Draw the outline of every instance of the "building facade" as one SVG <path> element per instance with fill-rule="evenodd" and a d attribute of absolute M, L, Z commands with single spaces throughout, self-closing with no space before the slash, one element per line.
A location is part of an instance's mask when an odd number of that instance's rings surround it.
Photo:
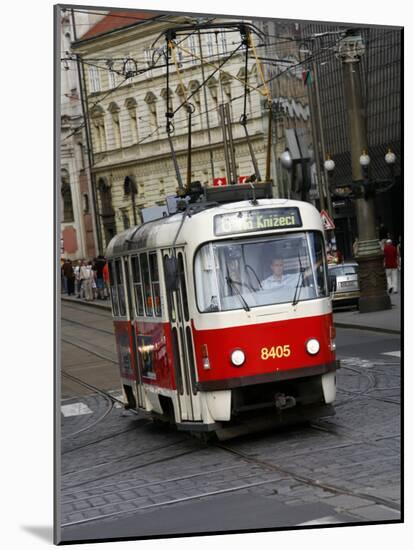
<path fill-rule="evenodd" d="M 111 14 L 77 41 L 73 47 L 83 60 L 85 71 L 85 83 L 93 156 L 93 174 L 96 191 L 96 206 L 102 251 L 114 234 L 140 222 L 140 212 L 143 208 L 165 204 L 166 198 L 176 193 L 178 181 L 167 131 L 167 111 L 175 114 L 170 120 L 173 128 L 171 139 L 182 178 L 185 182 L 188 169 L 188 151 L 189 119 L 186 102 L 191 103 L 191 138 L 192 142 L 191 181 L 199 181 L 204 185 L 218 185 L 228 179 L 223 141 L 223 127 L 219 113 L 221 105 L 228 105 L 236 160 L 236 183 L 255 172 L 244 127 L 240 123 L 242 115 L 246 115 L 246 127 L 262 179 L 265 175 L 268 136 L 267 95 L 264 80 L 270 76 L 263 62 L 264 45 L 258 43 L 256 54 L 250 49 L 246 72 L 244 48 L 240 47 L 241 39 L 239 32 L 226 32 L 224 19 L 214 19 L 224 26 L 209 32 L 190 32 L 178 35 L 170 57 L 167 88 L 166 41 L 162 32 L 190 21 L 186 17 L 154 15 L 146 13 L 135 22 L 126 21 L 124 26 L 111 21 Z M 300 77 L 289 74 L 280 79 L 277 105 L 283 106 L 285 124 L 305 124 L 309 117 L 306 103 L 292 97 L 292 87 L 301 82 Z M 277 160 L 280 152 L 284 150 L 284 139 L 279 126 L 274 125 L 274 146 L 272 152 L 271 172 L 275 196 L 285 195 Z M 246 76 L 248 93 L 244 99 Z"/>
<path fill-rule="evenodd" d="M 61 230 L 61 255 L 72 260 L 95 257 L 97 248 L 95 241 L 93 222 L 91 214 L 90 181 L 84 125 L 77 65 L 72 59 L 71 45 L 76 35 L 76 30 L 73 25 L 73 20 L 70 10 L 60 10 L 60 37 L 61 77 L 60 81 L 61 105 L 60 117 L 61 123 L 60 148 L 60 163 L 61 167 L 58 187 L 61 200 L 61 207 L 59 218 Z M 77 14 L 79 26 L 84 30 L 94 25 L 103 15 L 92 15 L 85 13 Z"/>

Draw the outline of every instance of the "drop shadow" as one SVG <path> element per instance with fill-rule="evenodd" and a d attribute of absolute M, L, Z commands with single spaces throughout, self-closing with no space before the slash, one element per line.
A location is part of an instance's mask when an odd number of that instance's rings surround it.
<path fill-rule="evenodd" d="M 25 531 L 33 535 L 42 540 L 53 544 L 53 526 L 34 526 L 22 525 L 21 528 Z"/>

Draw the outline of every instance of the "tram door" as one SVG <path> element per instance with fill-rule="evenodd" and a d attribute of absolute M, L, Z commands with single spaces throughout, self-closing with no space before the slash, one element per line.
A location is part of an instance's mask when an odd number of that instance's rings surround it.
<path fill-rule="evenodd" d="M 167 290 L 167 298 L 169 317 L 171 328 L 171 332 L 175 374 L 181 421 L 201 421 L 201 413 L 196 386 L 196 368 L 192 334 L 191 321 L 189 313 L 187 285 L 188 275 L 186 272 L 186 265 L 184 252 L 184 248 L 176 248 L 175 252 L 178 264 L 178 270 L 179 280 L 178 289 L 172 292 Z M 167 256 L 171 256 L 172 250 L 163 250 L 163 259 Z"/>

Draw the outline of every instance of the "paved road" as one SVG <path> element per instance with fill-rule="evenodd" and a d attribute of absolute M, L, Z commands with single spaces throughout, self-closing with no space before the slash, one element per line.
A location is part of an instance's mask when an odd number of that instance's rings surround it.
<path fill-rule="evenodd" d="M 63 540 L 83 540 L 91 538 L 136 537 L 197 532 L 254 530 L 298 525 L 356 523 L 377 520 L 400 520 L 400 342 L 398 336 L 344 329 L 337 334 L 338 355 L 344 366 L 338 373 L 337 415 L 308 426 L 248 436 L 217 445 L 206 446 L 185 434 L 156 426 L 144 415 L 125 412 L 105 398 L 64 379 L 62 385 L 62 463 L 61 516 Z M 116 395 L 120 393 L 112 331 L 112 321 L 107 313 L 70 305 L 62 307 L 62 338 L 68 342 L 63 350 L 62 368 Z M 83 348 L 97 352 L 101 357 L 95 357 Z"/>

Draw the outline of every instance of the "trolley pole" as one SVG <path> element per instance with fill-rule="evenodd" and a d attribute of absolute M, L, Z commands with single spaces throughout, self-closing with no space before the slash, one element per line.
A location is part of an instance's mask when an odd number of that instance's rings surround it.
<path fill-rule="evenodd" d="M 361 313 L 377 311 L 391 308 L 390 298 L 386 291 L 386 279 L 383 264 L 383 255 L 375 228 L 375 209 L 373 197 L 362 195 L 355 199 L 355 204 L 359 241 L 356 259 L 359 265 L 360 293 L 359 308 Z M 349 124 L 353 183 L 363 182 L 364 178 L 360 157 L 363 151 L 368 149 L 365 116 L 362 99 L 360 75 L 360 58 L 364 53 L 365 47 L 361 36 L 352 31 L 337 43 L 336 56 L 342 63 L 344 85 Z"/>

